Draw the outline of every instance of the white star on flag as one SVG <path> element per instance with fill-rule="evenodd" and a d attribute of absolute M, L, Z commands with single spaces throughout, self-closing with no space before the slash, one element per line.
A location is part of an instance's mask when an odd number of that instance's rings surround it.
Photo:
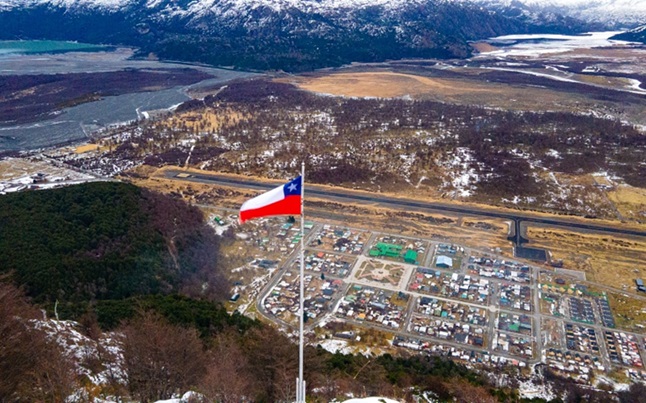
<path fill-rule="evenodd" d="M 297 185 L 295 183 L 291 183 L 288 187 L 288 188 L 290 192 L 294 192 L 297 188 Z"/>

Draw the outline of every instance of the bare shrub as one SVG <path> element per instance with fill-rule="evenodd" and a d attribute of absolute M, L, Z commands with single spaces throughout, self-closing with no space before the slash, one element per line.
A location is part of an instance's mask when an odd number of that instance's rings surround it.
<path fill-rule="evenodd" d="M 121 330 L 124 336 L 123 348 L 124 366 L 126 372 L 128 387 L 132 396 L 144 402 L 170 398 L 175 394 L 182 393 L 196 386 L 199 380 L 204 373 L 206 364 L 203 346 L 195 329 L 187 329 L 171 325 L 159 316 L 151 313 L 145 313 L 139 318 L 124 326 Z"/>
<path fill-rule="evenodd" d="M 50 401 L 55 402 L 62 401 L 71 394 L 75 383 L 73 368 L 70 362 L 66 359 L 58 345 L 53 341 L 48 340 L 47 335 L 41 330 L 34 327 L 34 321 L 39 313 L 27 303 L 22 293 L 13 286 L 0 283 L 0 401 L 28 402 L 33 401 Z"/>

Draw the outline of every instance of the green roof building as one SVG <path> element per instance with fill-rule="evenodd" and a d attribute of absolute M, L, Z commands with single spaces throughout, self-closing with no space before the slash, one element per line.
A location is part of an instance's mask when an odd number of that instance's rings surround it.
<path fill-rule="evenodd" d="M 416 251 L 408 249 L 404 256 L 404 261 L 407 263 L 412 264 L 416 264 L 417 262 L 418 254 Z"/>
<path fill-rule="evenodd" d="M 384 243 L 377 243 L 369 252 L 369 256 L 374 257 L 381 257 L 383 256 L 393 258 L 400 257 L 403 248 L 401 245 L 397 245 Z"/>

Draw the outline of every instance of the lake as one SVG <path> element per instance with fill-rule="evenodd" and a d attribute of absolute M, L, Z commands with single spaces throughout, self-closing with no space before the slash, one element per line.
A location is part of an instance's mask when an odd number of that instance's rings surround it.
<path fill-rule="evenodd" d="M 35 40 L 27 41 L 15 40 L 13 41 L 0 41 L 0 55 L 15 54 L 28 54 L 51 53 L 62 53 L 76 51 L 88 52 L 101 51 L 107 51 L 116 47 L 112 46 L 107 46 L 65 41 Z"/>

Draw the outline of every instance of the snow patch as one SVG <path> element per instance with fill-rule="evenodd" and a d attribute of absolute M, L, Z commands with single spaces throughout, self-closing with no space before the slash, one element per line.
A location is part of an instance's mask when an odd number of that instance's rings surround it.
<path fill-rule="evenodd" d="M 344 401 L 343 403 L 402 403 L 399 401 L 383 397 L 368 397 L 366 398 L 356 398 Z"/>

